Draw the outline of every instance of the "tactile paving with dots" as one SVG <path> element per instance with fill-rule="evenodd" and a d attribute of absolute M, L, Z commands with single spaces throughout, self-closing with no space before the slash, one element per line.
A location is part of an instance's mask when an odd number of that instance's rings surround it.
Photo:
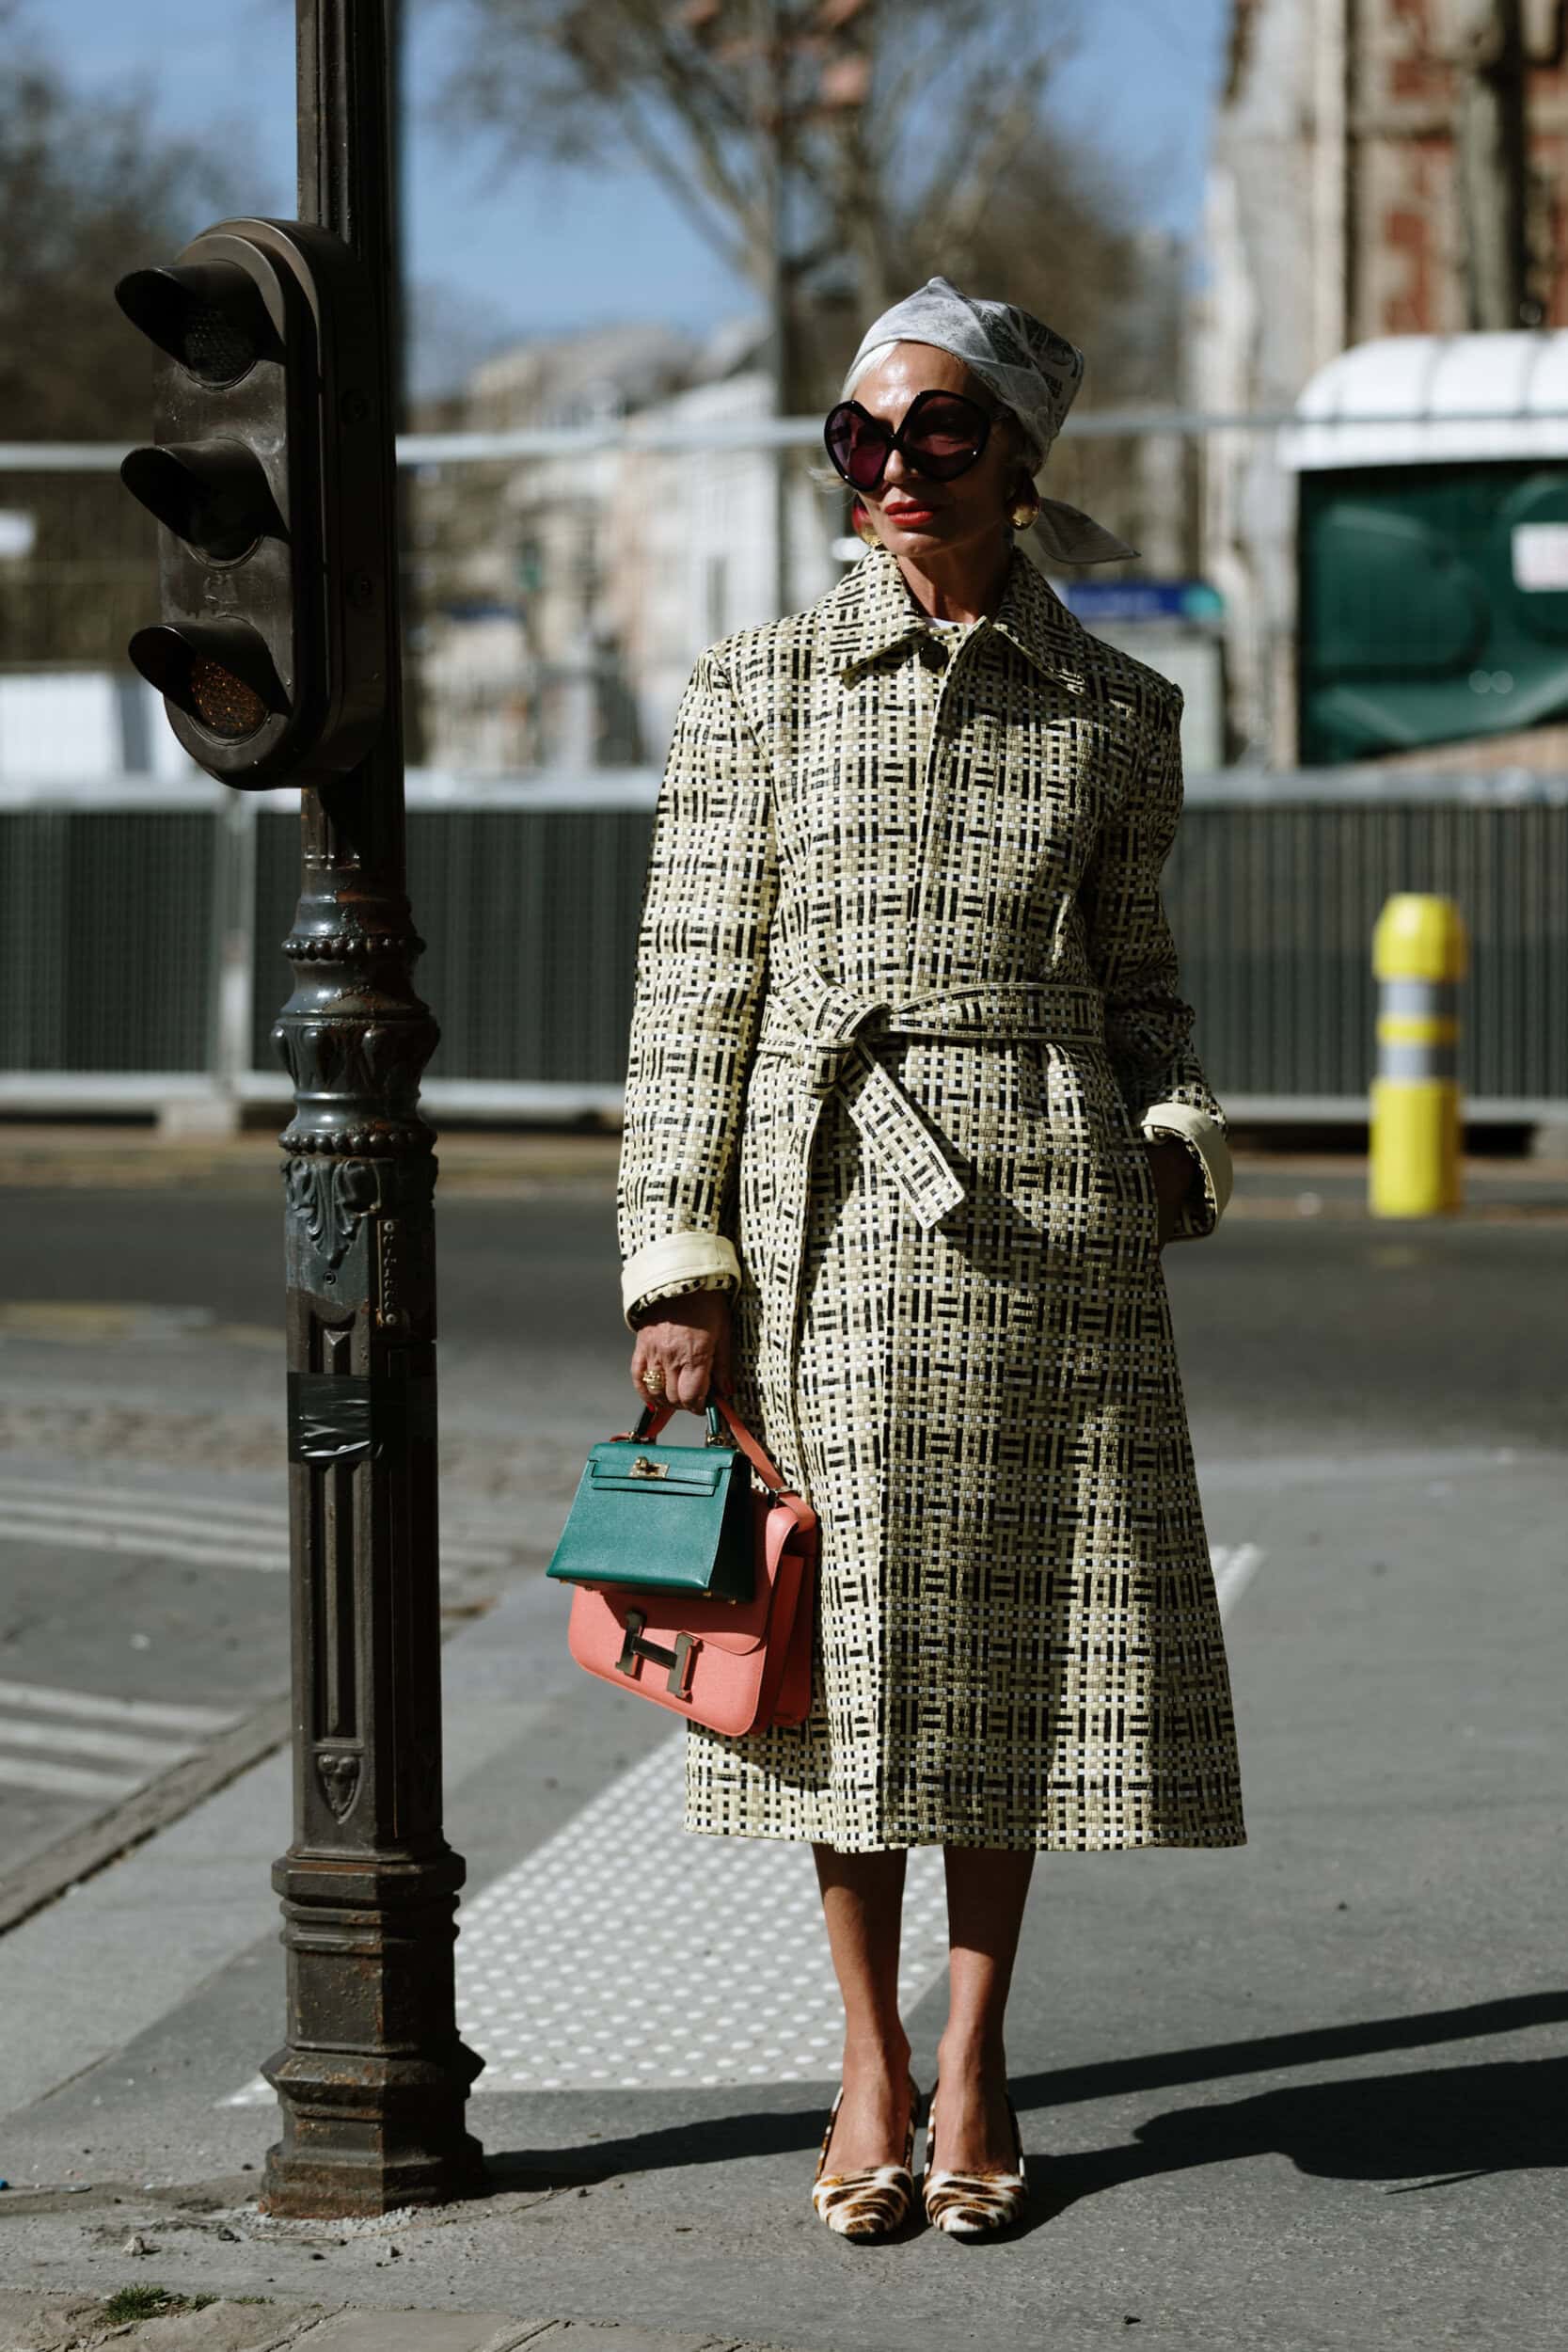
<path fill-rule="evenodd" d="M 837 2078 L 843 2044 L 843 2010 L 830 1956 L 811 1849 L 801 1842 L 694 1836 L 683 1830 L 684 1728 L 610 1785 L 523 1861 L 462 1905 L 455 1964 L 457 2021 L 464 2041 L 487 2061 L 473 2090 L 709 2087 Z M 908 1858 L 899 1994 L 906 2012 L 946 1965 L 947 1939 L 941 1849 L 914 1848 Z M 261 2104 L 276 2096 L 260 2076 L 225 2104 Z"/>
<path fill-rule="evenodd" d="M 462 2037 L 488 2060 L 476 2090 L 740 2084 L 834 2077 L 843 2049 L 843 2010 L 832 1971 L 810 1846 L 791 1841 L 697 1836 L 683 1831 L 684 1729 L 599 1794 L 570 1823 L 465 1907 L 457 1967 L 457 2009 Z M 901 1995 L 911 2005 L 946 1962 L 945 1905 L 939 1851 L 911 1852 L 901 1949 Z"/>

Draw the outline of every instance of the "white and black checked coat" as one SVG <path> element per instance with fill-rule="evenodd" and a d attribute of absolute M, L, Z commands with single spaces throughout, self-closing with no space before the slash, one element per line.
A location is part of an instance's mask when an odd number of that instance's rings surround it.
<path fill-rule="evenodd" d="M 1179 1136 L 1192 1151 L 1195 1187 L 1177 1237 L 1212 1232 L 1231 1191 L 1225 1118 L 1198 1063 L 1158 884 L 1182 805 L 1177 688 L 1085 631 L 1020 551 L 995 618 L 939 630 L 917 610 L 891 554 L 874 549 L 810 611 L 732 635 L 702 656 L 684 696 L 656 814 L 640 937 L 618 1200 L 625 1317 L 634 1327 L 657 1300 L 699 1286 L 732 1292 L 736 1406 L 820 1517 L 822 1551 L 813 1708 L 805 1724 L 734 1738 L 689 1727 L 687 1829 L 823 1841 L 847 1851 L 922 1844 L 1091 1849 L 1244 1841 L 1227 1669 L 1162 1266 L 1146 1135 Z"/>

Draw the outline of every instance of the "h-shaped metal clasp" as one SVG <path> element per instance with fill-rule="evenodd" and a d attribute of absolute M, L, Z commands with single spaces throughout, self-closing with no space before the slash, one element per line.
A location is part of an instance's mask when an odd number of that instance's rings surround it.
<path fill-rule="evenodd" d="M 635 1678 L 640 1659 L 667 1667 L 667 1690 L 678 1698 L 689 1695 L 693 1650 L 699 1645 L 693 1637 L 685 1632 L 677 1633 L 673 1650 L 642 1639 L 647 1620 L 644 1613 L 629 1609 L 624 1621 L 626 1639 L 616 1663 L 618 1670 Z"/>

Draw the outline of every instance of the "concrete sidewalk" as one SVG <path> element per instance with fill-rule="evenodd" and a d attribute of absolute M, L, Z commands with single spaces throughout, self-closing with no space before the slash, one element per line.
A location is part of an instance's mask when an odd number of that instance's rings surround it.
<path fill-rule="evenodd" d="M 254 2200 L 277 2110 L 254 2096 L 255 2070 L 281 2040 L 283 1963 L 267 1867 L 287 1838 L 289 1758 L 274 1756 L 0 1941 L 1 2268 L 16 2352 L 94 2344 L 91 2306 L 137 2282 L 228 2300 L 144 2324 L 135 2344 L 252 2352 L 302 2341 L 333 2352 L 467 2352 L 537 2340 L 601 2352 L 782 2345 L 802 2352 L 1093 2352 L 1135 2339 L 1145 2352 L 1349 2352 L 1497 2344 L 1557 2352 L 1568 2272 L 1560 2128 L 1568 1897 L 1560 1865 L 1559 1665 L 1568 1620 L 1560 1566 L 1561 1457 L 1484 1446 L 1386 1454 L 1373 1443 L 1320 1456 L 1200 1460 L 1209 1532 L 1224 1555 L 1251 1841 L 1242 1851 L 1049 1856 L 1027 1918 L 1009 2018 L 1009 2066 L 1037 2194 L 1028 2226 L 1005 2243 L 971 2249 L 915 2221 L 886 2245 L 848 2247 L 816 2221 L 807 2188 L 839 2056 L 834 2042 L 736 2055 L 751 2019 L 800 2021 L 826 1957 L 802 1933 L 815 1899 L 808 1856 L 785 1846 L 683 1838 L 666 1770 L 667 1719 L 588 1686 L 563 1661 L 562 1597 L 536 1579 L 447 1645 L 448 1829 L 469 1868 L 459 1947 L 459 2023 L 489 2062 L 468 2110 L 488 2156 L 484 2193 L 464 2203 L 350 2223 L 272 2221 Z M 911 1855 L 905 2012 L 925 2092 L 942 2017 L 940 1855 Z"/>
<path fill-rule="evenodd" d="M 113 2343 L 137 2352 L 518 2352 L 537 2345 L 541 2352 L 784 2352 L 729 2335 L 659 2329 L 621 2322 L 525 2317 L 499 2312 L 386 2309 L 244 2298 L 169 2296 L 165 2309 L 139 2322 L 122 2317 L 131 2300 L 0 2291 L 0 2352 L 93 2352 Z M 150 2288 L 139 2299 L 151 2307 L 160 2291 Z"/>

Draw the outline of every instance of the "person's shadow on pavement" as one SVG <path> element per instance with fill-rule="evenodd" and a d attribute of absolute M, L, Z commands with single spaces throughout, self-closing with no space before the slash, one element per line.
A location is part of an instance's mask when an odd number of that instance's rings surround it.
<path fill-rule="evenodd" d="M 1322 2177 L 1413 2186 L 1452 2185 L 1497 2171 L 1568 2164 L 1568 2058 L 1555 2058 L 1402 2072 L 1281 2088 L 1241 2100 L 1182 2107 L 1137 2126 L 1133 2144 L 1030 2160 L 1031 2179 L 1039 2185 L 1042 2220 L 1085 2197 L 1159 2174 L 1282 2153 L 1303 2172 Z"/>
<path fill-rule="evenodd" d="M 1568 2058 L 1493 2060 L 1433 2069 L 1422 2059 L 1440 2044 L 1568 2024 L 1568 1991 L 1553 1990 L 1397 2018 L 1374 2019 L 1014 2076 L 1012 2089 L 1021 2118 L 1033 2198 L 1025 2219 L 996 2241 L 1013 2242 L 1083 2199 L 1167 2172 L 1279 2153 L 1314 2176 L 1408 2186 L 1450 2186 L 1491 2172 L 1568 2164 Z M 780 2154 L 814 2148 L 821 2130 L 821 2109 L 745 2109 L 726 2116 L 670 2115 L 666 2093 L 657 2121 L 587 2146 L 496 2152 L 487 2159 L 488 2193 Z M 1399 2072 L 1284 2086 L 1249 2097 L 1178 2107 L 1135 2127 L 1132 2140 L 1100 2150 L 1056 2154 L 1050 2149 L 1053 2115 L 1087 2103 L 1202 2085 L 1250 2073 L 1364 2060 L 1396 2050 L 1411 2054 Z M 636 2092 L 632 2100 L 644 2115 L 649 2093 Z"/>

